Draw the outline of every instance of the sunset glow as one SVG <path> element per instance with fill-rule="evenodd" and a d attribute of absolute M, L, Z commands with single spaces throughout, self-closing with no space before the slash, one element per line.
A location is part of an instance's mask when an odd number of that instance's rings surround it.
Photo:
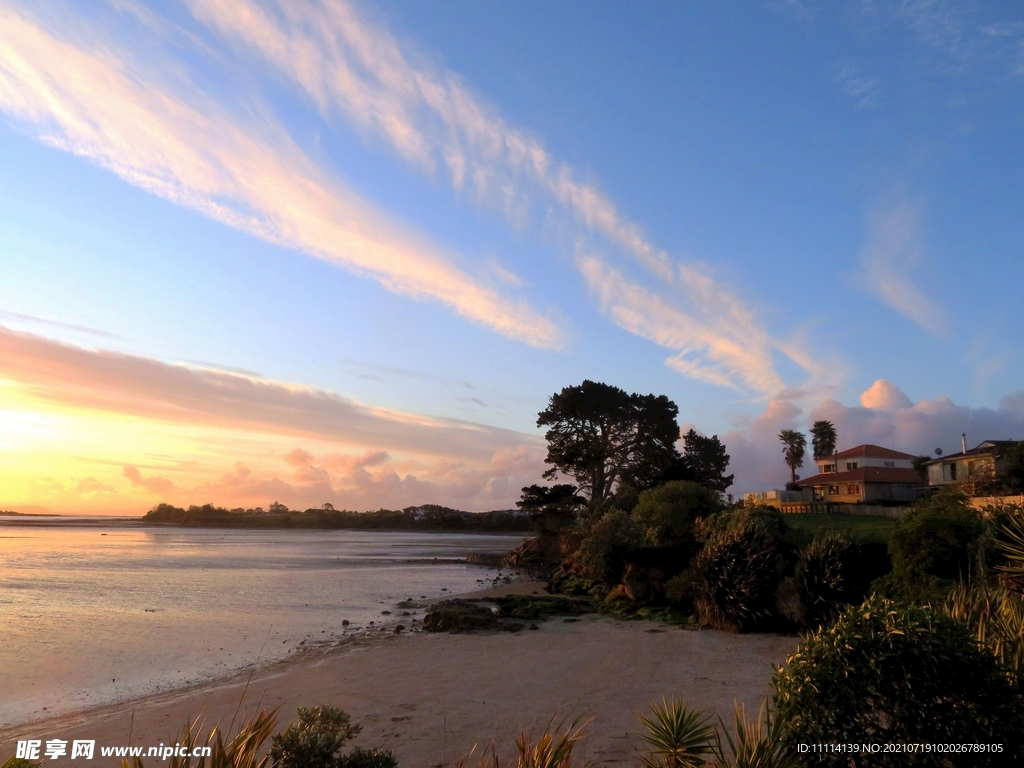
<path fill-rule="evenodd" d="M 668 396 L 679 405 L 681 427 L 720 436 L 732 458 L 735 493 L 779 487 L 789 479 L 775 435 L 825 417 L 835 423 L 842 448 L 868 442 L 920 455 L 985 440 L 1024 438 L 1024 360 L 1019 343 L 1024 227 L 1019 116 L 1024 89 L 1021 15 L 934 4 L 880 4 L 868 12 L 764 2 L 743 19 L 725 7 L 663 3 L 637 9 L 567 3 L 504 9 L 496 4 L 246 0 L 62 2 L 42 4 L 12 0 L 0 11 L 0 510 L 139 515 L 158 503 L 377 509 L 435 502 L 472 511 L 509 508 L 544 469 L 545 444 L 535 418 L 553 392 L 586 379 Z"/>

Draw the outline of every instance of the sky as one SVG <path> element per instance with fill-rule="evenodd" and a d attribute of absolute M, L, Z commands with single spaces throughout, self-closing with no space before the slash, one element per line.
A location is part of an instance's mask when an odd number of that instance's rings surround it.
<path fill-rule="evenodd" d="M 837 425 L 840 450 L 867 442 L 917 454 L 1024 436 L 1024 352 L 1020 344 L 1024 248 L 1024 6 L 917 0 L 852 2 L 645 3 L 286 0 L 0 1 L 0 509 L 138 515 L 158 503 L 379 509 L 434 502 L 476 511 L 512 507 L 522 487 L 540 480 L 546 448 L 535 418 L 554 392 L 589 379 L 674 400 L 682 428 L 720 436 L 732 458 L 735 494 L 779 487 L 789 478 L 776 434 L 825 417 Z"/>

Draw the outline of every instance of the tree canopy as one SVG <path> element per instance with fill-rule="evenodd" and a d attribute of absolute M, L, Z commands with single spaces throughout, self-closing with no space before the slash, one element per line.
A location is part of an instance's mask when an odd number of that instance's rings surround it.
<path fill-rule="evenodd" d="M 778 437 L 783 446 L 784 461 L 791 471 L 791 483 L 795 484 L 798 478 L 796 470 L 802 467 L 806 451 L 806 437 L 800 432 L 793 430 L 782 430 Z"/>
<path fill-rule="evenodd" d="M 832 422 L 825 420 L 819 420 L 814 422 L 811 429 L 813 456 L 816 461 L 834 455 L 836 451 L 837 443 L 837 434 L 835 426 Z"/>
<path fill-rule="evenodd" d="M 545 435 L 548 443 L 547 463 L 552 466 L 542 475 L 550 481 L 560 473 L 573 479 L 593 511 L 601 508 L 620 484 L 628 484 L 638 489 L 645 489 L 659 480 L 668 468 L 681 458 L 675 445 L 681 434 L 677 423 L 678 407 L 665 396 L 630 394 L 614 386 L 586 380 L 581 385 L 567 387 L 551 397 L 547 408 L 539 413 L 537 425 L 549 428 Z"/>
<path fill-rule="evenodd" d="M 551 486 L 542 486 L 536 484 L 522 488 L 521 500 L 516 502 L 516 506 L 529 515 L 531 525 L 535 531 L 541 534 L 554 534 L 574 522 L 577 511 L 584 502 L 578 495 L 576 486 L 569 484 L 558 484 Z"/>
<path fill-rule="evenodd" d="M 702 485 L 710 490 L 722 493 L 733 483 L 734 474 L 724 475 L 731 458 L 716 434 L 709 438 L 701 435 L 691 428 L 683 437 L 683 447 L 682 463 L 690 475 L 689 479 Z"/>

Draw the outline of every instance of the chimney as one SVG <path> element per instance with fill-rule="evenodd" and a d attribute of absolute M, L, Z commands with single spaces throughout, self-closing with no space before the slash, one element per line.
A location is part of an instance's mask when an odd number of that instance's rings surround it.
<path fill-rule="evenodd" d="M 962 432 L 961 441 L 962 449 L 962 453 L 965 454 L 966 452 L 966 434 Z"/>

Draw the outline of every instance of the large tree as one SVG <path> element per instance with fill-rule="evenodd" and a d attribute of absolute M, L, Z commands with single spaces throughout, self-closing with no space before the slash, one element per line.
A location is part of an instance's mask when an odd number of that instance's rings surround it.
<path fill-rule="evenodd" d="M 683 451 L 679 460 L 662 475 L 661 481 L 666 482 L 684 480 L 698 483 L 715 492 L 724 493 L 733 482 L 734 476 L 724 474 L 730 462 L 730 457 L 717 435 L 706 437 L 697 433 L 694 429 L 690 429 L 683 437 Z"/>
<path fill-rule="evenodd" d="M 680 458 L 676 445 L 680 432 L 676 419 L 678 407 L 665 396 L 630 394 L 614 386 L 587 380 L 580 385 L 567 387 L 552 396 L 546 409 L 539 414 L 537 424 L 548 429 L 545 436 L 548 443 L 547 463 L 552 466 L 542 475 L 549 480 L 561 474 L 574 478 L 580 491 L 587 499 L 591 512 L 601 508 L 621 483 L 643 490 L 659 479 L 670 466 Z"/>
<path fill-rule="evenodd" d="M 791 471 L 791 484 L 795 485 L 797 480 L 796 470 L 803 466 L 807 441 L 805 435 L 795 430 L 782 430 L 778 437 L 783 445 L 782 449 L 784 456 L 784 461 Z"/>
<path fill-rule="evenodd" d="M 833 423 L 826 420 L 814 421 L 811 430 L 813 454 L 815 461 L 835 455 L 837 444 L 837 433 Z"/>
<path fill-rule="evenodd" d="M 538 534 L 547 535 L 555 534 L 575 521 L 577 512 L 584 502 L 578 495 L 576 487 L 570 484 L 558 484 L 551 486 L 534 485 L 522 488 L 522 497 L 515 505 L 529 515 L 531 525 Z"/>

